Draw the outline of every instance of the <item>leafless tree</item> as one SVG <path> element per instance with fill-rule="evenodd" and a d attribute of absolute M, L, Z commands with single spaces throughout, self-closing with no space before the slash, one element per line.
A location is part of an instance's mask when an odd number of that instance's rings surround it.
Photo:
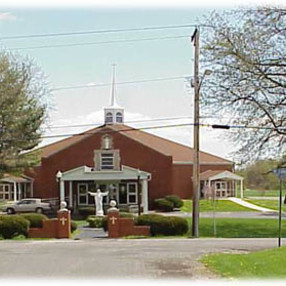
<path fill-rule="evenodd" d="M 212 74 L 202 84 L 203 108 L 219 116 L 229 116 L 229 124 L 241 126 L 241 128 L 233 128 L 227 135 L 240 147 L 236 153 L 243 162 L 251 161 L 260 157 L 273 156 L 279 157 L 285 152 L 286 138 L 286 8 L 261 8 L 237 9 L 221 13 L 211 13 L 204 24 L 202 30 L 202 59 L 203 67 L 212 70 Z M 243 126 L 251 126 L 260 128 L 243 128 Z"/>

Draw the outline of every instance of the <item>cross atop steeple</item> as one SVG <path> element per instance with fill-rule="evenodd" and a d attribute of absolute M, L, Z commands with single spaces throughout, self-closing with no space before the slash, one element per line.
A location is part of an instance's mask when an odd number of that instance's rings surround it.
<path fill-rule="evenodd" d="M 122 124 L 124 121 L 124 109 L 118 105 L 117 104 L 116 99 L 116 95 L 115 70 L 116 66 L 114 63 L 112 66 L 112 84 L 111 93 L 110 106 L 105 108 L 104 109 L 104 120 L 105 124 Z"/>

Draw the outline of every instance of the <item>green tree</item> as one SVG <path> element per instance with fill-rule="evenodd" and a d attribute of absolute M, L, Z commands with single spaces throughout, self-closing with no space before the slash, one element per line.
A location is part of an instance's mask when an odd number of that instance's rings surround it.
<path fill-rule="evenodd" d="M 6 52 L 1 52 L 0 55 L 0 178 L 6 172 L 13 172 L 29 165 L 31 161 L 31 155 L 27 156 L 22 155 L 23 152 L 33 149 L 40 142 L 41 136 L 41 130 L 40 128 L 46 117 L 47 111 L 47 105 L 44 100 L 48 92 L 43 75 L 39 69 L 30 61 Z"/>
<path fill-rule="evenodd" d="M 252 189 L 265 190 L 275 190 L 279 189 L 279 181 L 277 177 L 270 171 L 278 167 L 279 162 L 275 160 L 261 160 L 249 165 L 245 168 L 239 172 L 244 178 L 245 180 L 245 184 L 246 188 Z"/>
<path fill-rule="evenodd" d="M 251 129 L 238 128 L 228 132 L 228 136 L 240 147 L 236 152 L 240 160 L 247 162 L 260 158 L 265 158 L 271 156 L 280 158 L 286 145 L 286 24 L 286 9 L 278 8 L 263 8 L 259 7 L 251 9 L 236 9 L 220 13 L 212 13 L 208 18 L 203 28 L 202 43 L 202 62 L 204 67 L 212 70 L 211 75 L 205 78 L 202 90 L 204 109 L 221 117 L 227 116 L 230 124 L 254 126 L 260 127 Z"/>

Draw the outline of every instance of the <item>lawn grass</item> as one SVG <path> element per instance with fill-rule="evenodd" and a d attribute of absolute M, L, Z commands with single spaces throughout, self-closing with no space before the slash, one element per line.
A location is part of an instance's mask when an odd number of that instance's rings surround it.
<path fill-rule="evenodd" d="M 217 200 L 215 204 L 215 211 L 218 212 L 223 212 L 242 211 L 253 211 L 253 210 L 242 206 L 235 203 L 231 201 L 225 200 Z M 213 211 L 214 207 L 213 206 L 213 201 L 211 200 L 200 200 L 200 212 L 208 212 Z M 184 200 L 184 204 L 181 208 L 182 213 L 183 212 L 192 212 L 192 200 Z"/>
<path fill-rule="evenodd" d="M 213 271 L 217 273 L 223 277 L 234 278 L 266 278 L 277 279 L 286 278 L 286 247 L 254 252 L 247 254 L 213 254 L 204 256 L 201 261 L 208 267 Z"/>
<path fill-rule="evenodd" d="M 216 226 L 216 237 L 223 238 L 269 238 L 278 237 L 278 219 L 259 219 L 237 218 L 215 218 Z M 214 237 L 213 224 L 213 218 L 200 218 L 199 227 L 199 233 L 200 237 Z M 286 237 L 286 221 L 282 219 L 282 237 Z"/>
<path fill-rule="evenodd" d="M 245 201 L 252 203 L 259 206 L 279 211 L 279 200 L 265 200 L 249 199 L 245 199 Z M 283 196 L 282 204 L 282 211 L 285 212 L 286 212 L 286 206 L 283 202 L 284 201 L 284 197 Z"/>
<path fill-rule="evenodd" d="M 244 197 L 278 197 L 279 195 L 279 190 L 258 190 L 250 189 L 246 189 L 243 191 Z M 239 196 L 240 196 L 240 192 L 237 192 Z"/>

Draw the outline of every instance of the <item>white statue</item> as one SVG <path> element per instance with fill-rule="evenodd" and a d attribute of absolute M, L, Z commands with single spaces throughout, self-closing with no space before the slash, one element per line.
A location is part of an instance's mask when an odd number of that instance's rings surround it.
<path fill-rule="evenodd" d="M 101 192 L 100 188 L 99 190 L 98 188 L 96 193 L 91 192 L 87 192 L 92 196 L 94 196 L 95 205 L 96 211 L 96 216 L 102 216 L 104 215 L 103 210 L 103 206 L 102 202 L 103 200 L 103 196 L 107 196 L 108 194 L 108 192 Z"/>

